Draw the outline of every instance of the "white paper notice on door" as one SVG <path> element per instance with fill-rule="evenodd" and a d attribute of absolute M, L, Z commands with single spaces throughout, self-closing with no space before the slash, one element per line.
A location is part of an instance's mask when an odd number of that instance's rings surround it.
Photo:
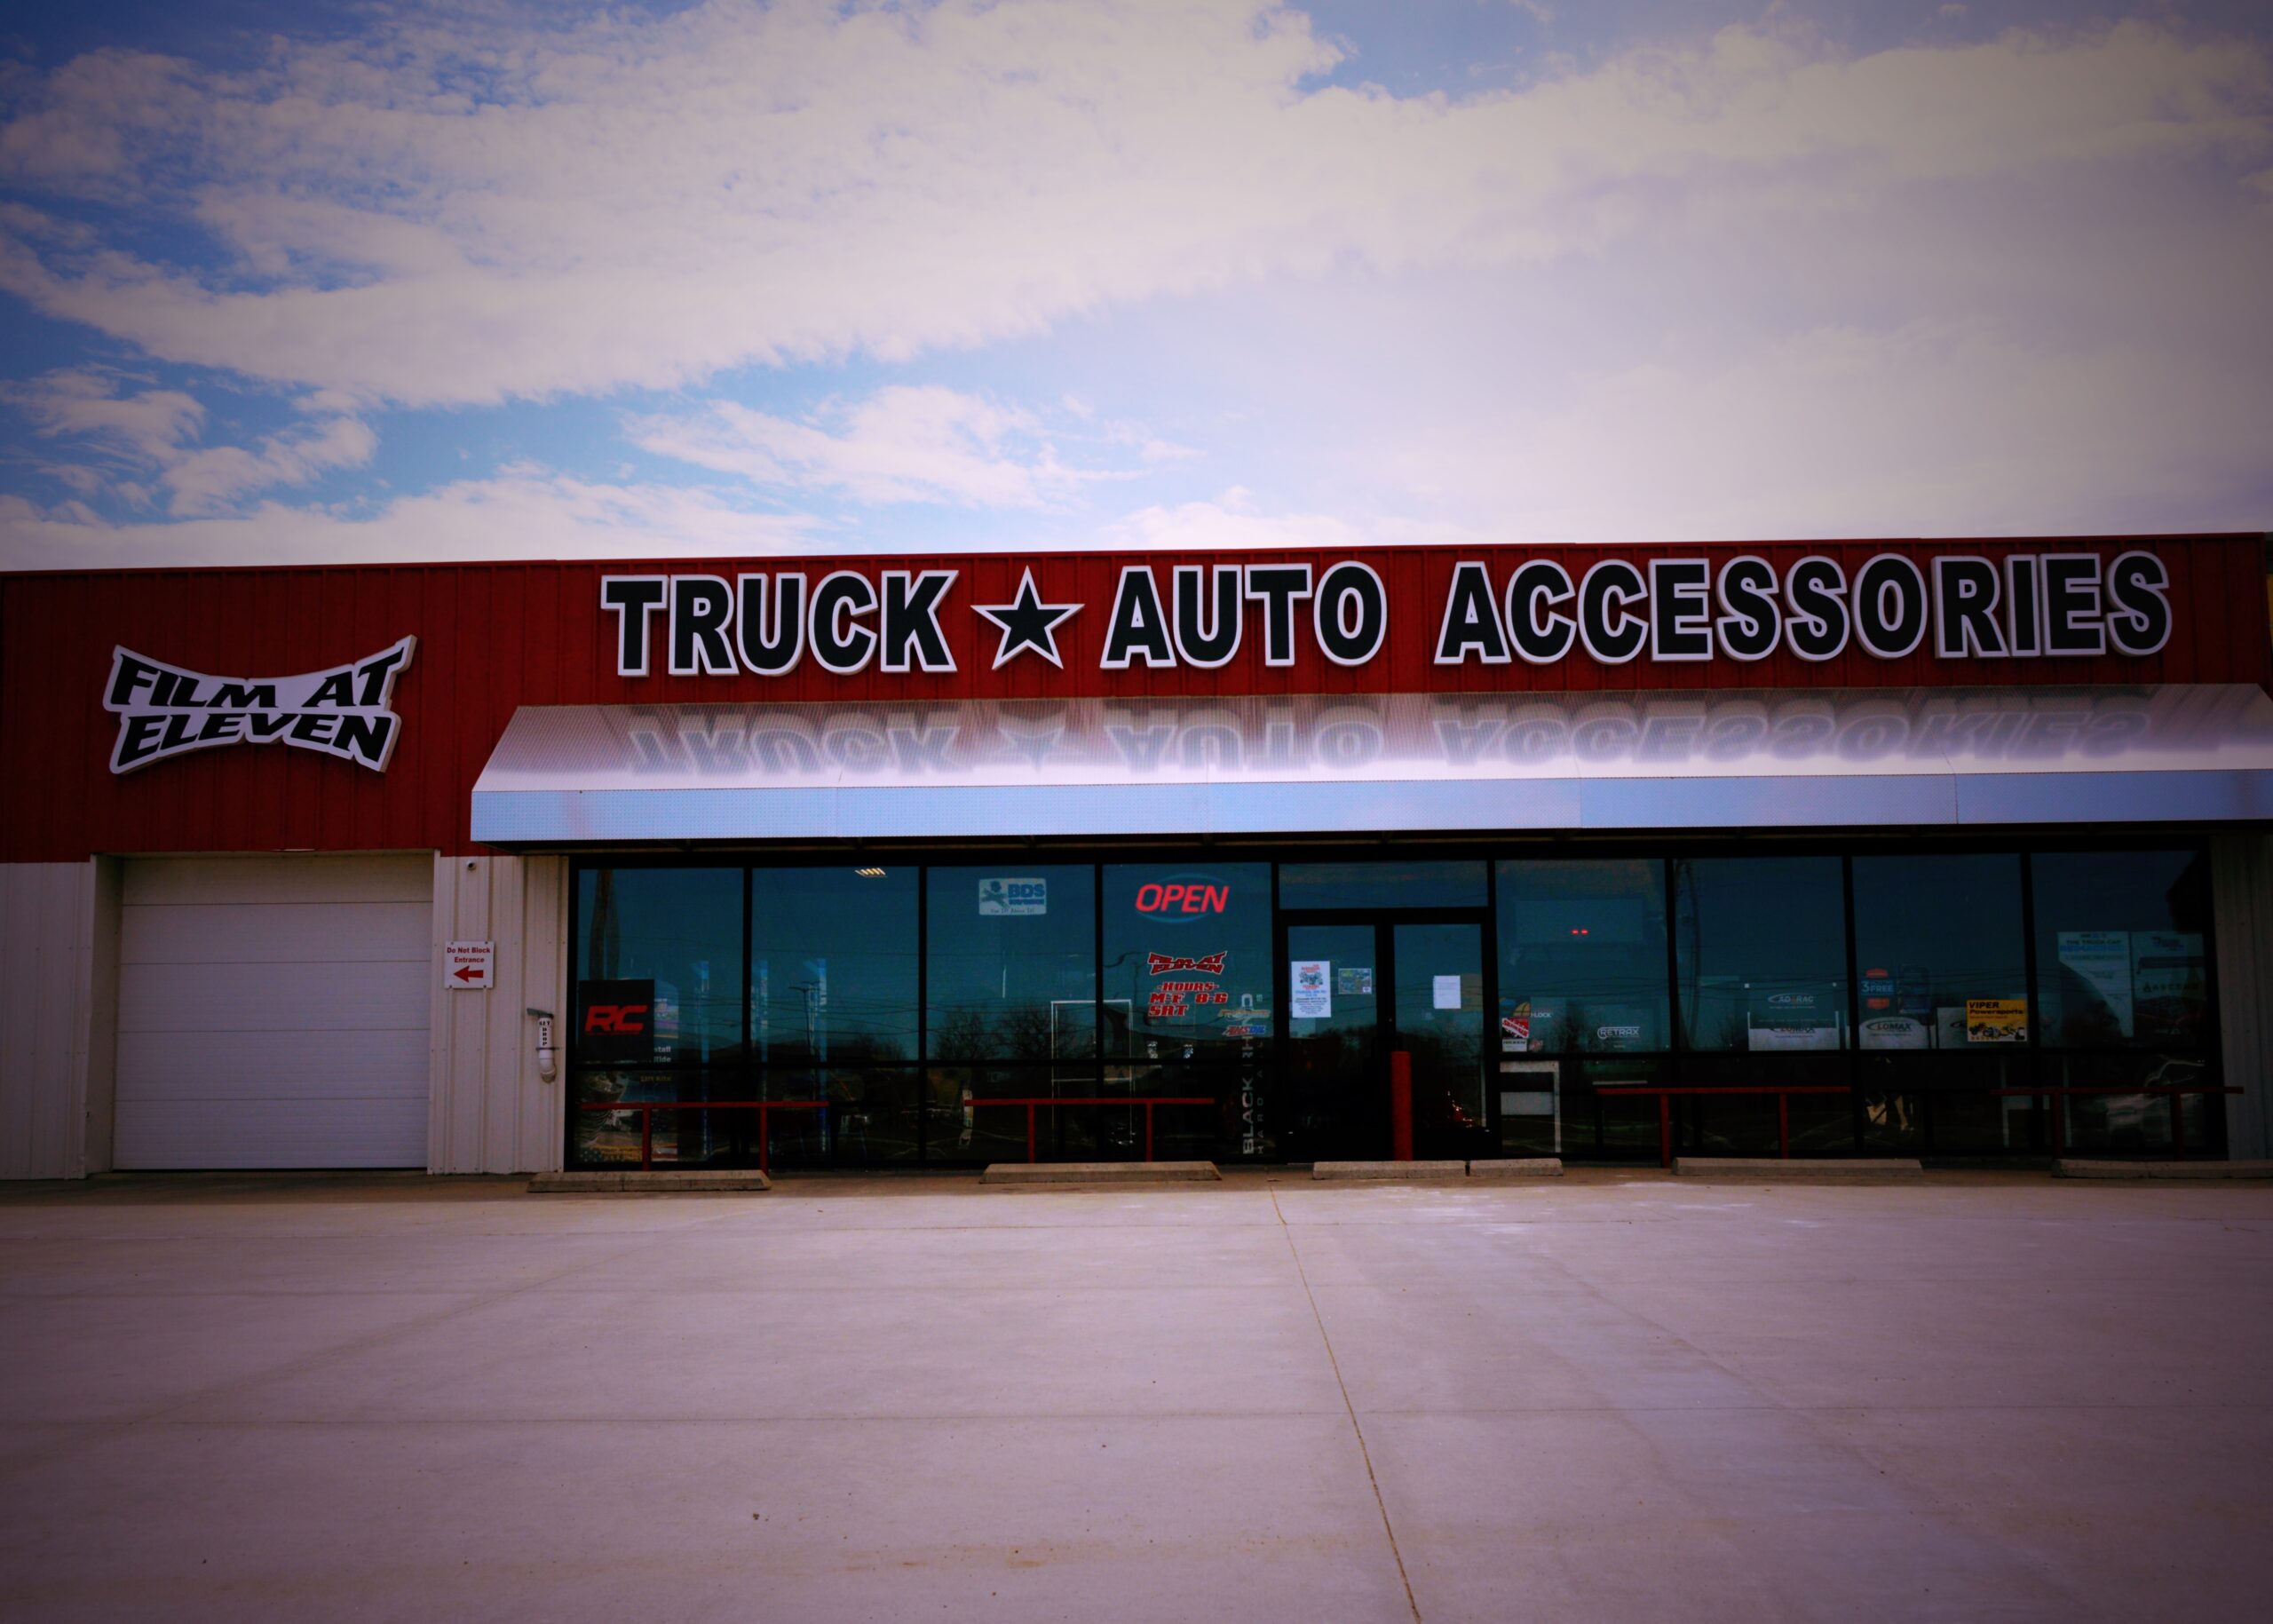
<path fill-rule="evenodd" d="M 1458 1010 L 1461 1006 L 1461 977 L 1455 975 L 1438 975 L 1432 978 L 1433 1008 L 1437 1010 Z"/>
<path fill-rule="evenodd" d="M 1331 965 L 1330 961 L 1291 961 L 1290 965 L 1290 986 L 1289 1014 L 1293 1018 L 1330 1018 L 1332 1010 Z"/>

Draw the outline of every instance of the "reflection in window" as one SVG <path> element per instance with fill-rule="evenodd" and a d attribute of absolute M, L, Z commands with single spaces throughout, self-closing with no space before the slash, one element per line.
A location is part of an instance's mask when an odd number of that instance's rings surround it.
<path fill-rule="evenodd" d="M 741 964 L 743 880 L 742 868 L 603 867 L 584 869 L 579 876 L 574 1056 L 579 1063 L 632 1066 L 701 1065 L 739 1058 L 742 1029 Z"/>
<path fill-rule="evenodd" d="M 913 865 L 868 865 L 859 867 L 758 868 L 752 875 L 750 978 L 753 1049 L 761 1065 L 861 1065 L 913 1058 L 916 1044 L 918 943 L 916 869 Z"/>
<path fill-rule="evenodd" d="M 2036 924 L 2039 1030 L 2045 1042 L 2075 1048 L 2198 1047 L 2207 1043 L 2208 868 L 2202 852 L 2177 851 L 2039 853 L 2031 858 Z"/>
<path fill-rule="evenodd" d="M 1501 1038 L 1505 1053 L 1635 1052 L 1667 1048 L 1667 973 L 1663 869 L 1654 859 L 1502 861 L 1497 874 Z"/>
<path fill-rule="evenodd" d="M 2012 853 L 1857 857 L 1853 865 L 1859 1048 L 1865 1050 L 1936 1050 L 1992 1058 L 2026 1042 L 2026 970 L 2019 857 Z"/>
<path fill-rule="evenodd" d="M 1097 1052 L 1094 867 L 1087 865 L 1041 865 L 1007 860 L 991 866 L 934 867 L 928 870 L 928 1038 L 933 1058 L 948 1061 L 1092 1059 Z"/>
<path fill-rule="evenodd" d="M 765 1075 L 763 1097 L 790 1103 L 766 1113 L 772 1161 L 784 1166 L 862 1166 L 915 1160 L 918 1145 L 917 1105 L 919 1077 L 913 1067 L 836 1066 L 822 1070 L 780 1066 Z M 758 1127 L 753 1112 L 748 1121 L 729 1124 L 745 1135 L 754 1136 Z"/>
<path fill-rule="evenodd" d="M 1134 1062 L 1145 1072 L 1188 1061 L 1228 1060 L 1269 1048 L 1272 1025 L 1270 866 L 1259 862 L 1195 864 L 1166 861 L 1109 866 L 1105 868 L 1104 998 L 1108 1064 Z"/>
<path fill-rule="evenodd" d="M 1485 869 L 1483 861 L 1390 860 L 1337 862 L 1290 862 L 1279 866 L 1279 904 L 1284 908 L 1482 907 L 1486 901 Z"/>
<path fill-rule="evenodd" d="M 1671 865 L 1683 1041 L 1691 1050 L 1772 1053 L 1839 1050 L 1845 1046 L 1847 998 L 1841 862 L 1831 857 L 1672 859 Z"/>

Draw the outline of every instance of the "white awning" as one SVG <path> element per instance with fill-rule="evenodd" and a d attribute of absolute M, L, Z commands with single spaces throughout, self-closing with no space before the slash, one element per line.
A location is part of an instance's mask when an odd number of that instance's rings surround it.
<path fill-rule="evenodd" d="M 2273 818 L 2273 700 L 2246 684 L 2131 687 L 1303 696 L 905 703 L 527 707 L 518 710 L 472 791 L 472 838 L 496 845 L 590 843 L 1551 830 L 1675 830 L 2227 821 Z"/>

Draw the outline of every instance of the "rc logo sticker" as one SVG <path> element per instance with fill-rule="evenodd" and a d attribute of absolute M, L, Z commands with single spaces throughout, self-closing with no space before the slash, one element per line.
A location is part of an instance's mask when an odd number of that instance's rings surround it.
<path fill-rule="evenodd" d="M 350 664 L 291 677 L 260 678 L 210 676 L 160 661 L 116 646 L 103 705 L 120 718 L 110 764 L 113 773 L 123 773 L 170 757 L 223 745 L 277 743 L 317 751 L 384 772 L 400 731 L 400 718 L 390 708 L 394 683 L 411 661 L 417 638 L 408 636 L 377 654 Z"/>

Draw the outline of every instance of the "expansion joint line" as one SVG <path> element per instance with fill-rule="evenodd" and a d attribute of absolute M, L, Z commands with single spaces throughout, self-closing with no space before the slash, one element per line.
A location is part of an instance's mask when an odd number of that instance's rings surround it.
<path fill-rule="evenodd" d="M 1361 1457 L 1414 1624 L 1421 1624 L 1422 1617 L 1371 1459 L 1370 1453 L 1306 1271 L 1273 1189 L 1270 1192 L 1274 1215 L 1278 1217 L 1324 1346 L 1359 1449 Z"/>

